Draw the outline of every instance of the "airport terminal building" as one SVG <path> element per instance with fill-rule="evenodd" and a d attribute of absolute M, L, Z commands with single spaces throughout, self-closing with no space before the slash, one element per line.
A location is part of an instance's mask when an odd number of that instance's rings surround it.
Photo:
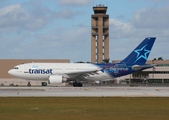
<path fill-rule="evenodd" d="M 124 80 L 129 81 L 127 82 L 140 83 L 145 82 L 145 80 L 149 83 L 169 83 L 169 60 L 149 60 L 145 63 L 148 64 L 155 64 L 155 67 L 153 68 L 147 69 L 142 72 L 147 75 L 145 76 L 141 75 L 137 75 L 135 76 L 132 74 L 124 76 L 117 78 L 117 81 Z M 116 61 L 112 61 L 114 62 L 112 63 L 119 62 L 119 60 L 114 60 Z"/>
<path fill-rule="evenodd" d="M 148 59 L 147 64 L 155 64 L 155 67 L 143 71 L 145 72 L 144 75 L 146 72 L 146 77 L 142 76 L 135 76 L 132 74 L 120 77 L 118 77 L 116 83 L 120 83 L 120 81 L 126 81 L 129 83 L 141 83 L 145 82 L 145 80 L 149 83 L 169 83 L 169 60 L 157 60 L 151 61 L 153 60 L 149 60 Z M 0 79 L 0 84 L 3 84 L 8 85 L 12 83 L 15 84 L 27 84 L 27 81 L 22 79 L 15 78 L 15 77 L 8 74 L 8 70 L 9 70 L 15 66 L 19 64 L 25 63 L 36 62 L 42 62 L 59 63 L 70 63 L 70 60 L 68 59 L 32 59 L 0 59 Z M 40 82 L 35 82 L 31 81 L 34 83 L 39 85 L 42 83 Z M 113 63 L 119 62 L 119 60 L 114 60 Z"/>

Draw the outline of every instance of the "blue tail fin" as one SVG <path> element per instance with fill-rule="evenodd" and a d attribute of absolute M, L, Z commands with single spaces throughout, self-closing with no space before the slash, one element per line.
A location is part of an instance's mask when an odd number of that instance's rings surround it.
<path fill-rule="evenodd" d="M 121 63 L 134 64 L 141 65 L 145 64 L 147 59 L 148 59 L 148 57 L 153 45 L 156 38 L 154 37 L 149 37 L 147 38 L 146 38 L 132 51 L 125 59 L 120 62 Z"/>

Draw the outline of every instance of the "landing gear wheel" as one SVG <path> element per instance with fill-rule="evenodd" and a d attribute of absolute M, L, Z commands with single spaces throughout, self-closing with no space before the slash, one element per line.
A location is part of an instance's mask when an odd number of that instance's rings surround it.
<path fill-rule="evenodd" d="M 73 82 L 73 87 L 77 87 L 77 83 L 75 82 Z"/>
<path fill-rule="evenodd" d="M 78 83 L 78 87 L 82 87 L 82 83 Z"/>
<path fill-rule="evenodd" d="M 29 81 L 27 85 L 29 88 L 31 85 L 31 83 Z"/>
<path fill-rule="evenodd" d="M 73 87 L 82 87 L 83 86 L 82 83 L 78 82 L 80 83 L 74 82 L 73 85 Z"/>

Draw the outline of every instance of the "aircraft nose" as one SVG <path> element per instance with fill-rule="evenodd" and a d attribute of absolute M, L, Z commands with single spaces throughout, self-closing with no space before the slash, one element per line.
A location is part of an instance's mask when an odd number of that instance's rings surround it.
<path fill-rule="evenodd" d="M 10 71 L 9 69 L 8 74 L 12 75 L 12 73 L 13 73 L 11 69 Z"/>

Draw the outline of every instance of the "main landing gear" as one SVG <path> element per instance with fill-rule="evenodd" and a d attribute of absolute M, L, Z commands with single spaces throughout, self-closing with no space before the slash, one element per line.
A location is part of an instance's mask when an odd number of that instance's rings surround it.
<path fill-rule="evenodd" d="M 27 85 L 28 87 L 32 87 L 31 86 L 30 80 Z"/>
<path fill-rule="evenodd" d="M 84 85 L 82 83 L 78 82 L 73 82 L 73 87 L 82 87 Z"/>

